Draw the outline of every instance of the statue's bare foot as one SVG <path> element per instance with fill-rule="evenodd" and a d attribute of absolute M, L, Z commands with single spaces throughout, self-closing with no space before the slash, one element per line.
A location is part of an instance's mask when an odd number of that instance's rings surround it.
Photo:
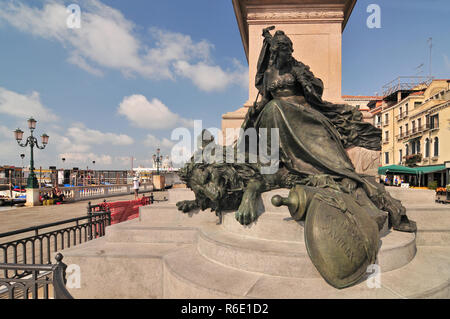
<path fill-rule="evenodd" d="M 414 221 L 408 219 L 406 215 L 406 210 L 399 200 L 389 197 L 389 201 L 386 206 L 386 209 L 389 213 L 390 221 L 394 230 L 406 232 L 417 232 L 417 226 Z"/>
<path fill-rule="evenodd" d="M 257 209 L 257 200 L 260 193 L 259 191 L 261 186 L 261 183 L 257 181 L 253 181 L 248 184 L 244 194 L 237 212 L 235 213 L 235 217 L 237 221 L 243 225 L 247 225 L 253 222 L 258 218 Z"/>
<path fill-rule="evenodd" d="M 183 200 L 185 201 L 180 201 L 176 203 L 176 205 L 178 208 L 178 210 L 180 210 L 186 213 L 194 209 L 199 208 L 199 207 L 196 201 L 194 200 Z"/>

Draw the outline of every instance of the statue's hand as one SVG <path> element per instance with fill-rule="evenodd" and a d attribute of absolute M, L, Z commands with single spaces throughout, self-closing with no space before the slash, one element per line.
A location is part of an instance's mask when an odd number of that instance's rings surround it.
<path fill-rule="evenodd" d="M 269 37 L 271 36 L 269 32 L 271 30 L 275 29 L 275 26 L 269 26 L 271 27 L 264 28 L 262 32 L 262 35 L 265 36 L 269 36 Z"/>
<path fill-rule="evenodd" d="M 248 110 L 249 116 L 250 118 L 254 118 L 259 112 L 259 107 L 257 102 L 254 102 L 253 106 L 249 108 L 249 112 Z"/>

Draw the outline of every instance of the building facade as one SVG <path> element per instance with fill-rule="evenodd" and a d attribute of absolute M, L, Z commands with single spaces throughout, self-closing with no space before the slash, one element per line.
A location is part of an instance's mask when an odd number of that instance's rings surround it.
<path fill-rule="evenodd" d="M 426 84 L 419 85 L 411 89 L 399 89 L 384 97 L 381 104 L 371 110 L 374 115 L 374 124 L 382 129 L 382 144 L 381 161 L 382 165 L 428 166 L 430 172 L 417 177 L 413 182 L 419 186 L 426 186 L 435 180 L 439 186 L 443 186 L 447 183 L 445 169 L 440 170 L 446 161 L 450 161 L 450 145 L 449 141 L 450 135 L 449 121 L 450 117 L 450 80 L 444 79 L 438 79 Z M 432 171 L 435 166 L 436 171 Z"/>

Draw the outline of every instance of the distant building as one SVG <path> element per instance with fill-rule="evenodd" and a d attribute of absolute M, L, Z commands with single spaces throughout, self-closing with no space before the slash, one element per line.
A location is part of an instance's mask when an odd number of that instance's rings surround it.
<path fill-rule="evenodd" d="M 171 160 L 170 159 L 168 155 L 167 155 L 165 159 L 163 160 L 162 165 L 162 169 L 166 170 L 170 170 L 173 169 L 173 165 Z"/>
<path fill-rule="evenodd" d="M 359 96 L 347 95 L 343 95 L 342 98 L 345 102 L 346 103 L 353 106 L 362 112 L 363 116 L 363 120 L 367 122 L 373 123 L 373 115 L 370 111 L 369 105 L 372 101 L 376 100 L 380 100 L 383 98 L 380 96 Z"/>
<path fill-rule="evenodd" d="M 446 175 L 445 162 L 450 160 L 450 131 L 449 127 L 450 113 L 450 80 L 444 79 L 429 79 L 423 82 L 408 86 L 400 84 L 390 88 L 381 101 L 372 101 L 370 112 L 374 115 L 374 124 L 382 129 L 382 142 L 381 161 L 383 166 L 395 164 L 422 167 L 423 174 L 412 178 L 411 182 L 418 186 L 428 186 L 430 182 L 436 181 L 439 187 L 448 183 Z"/>

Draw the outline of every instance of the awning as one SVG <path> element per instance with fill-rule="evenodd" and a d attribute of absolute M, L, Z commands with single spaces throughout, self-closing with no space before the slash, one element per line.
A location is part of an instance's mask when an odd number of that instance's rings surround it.
<path fill-rule="evenodd" d="M 426 174 L 441 171 L 446 169 L 445 166 L 446 165 L 437 165 L 433 166 L 429 166 L 415 167 L 414 169 L 420 174 Z"/>
<path fill-rule="evenodd" d="M 422 175 L 445 170 L 445 165 L 423 166 L 413 167 L 409 167 L 398 165 L 387 165 L 389 166 L 379 167 L 378 170 L 378 174 L 382 175 L 391 174 L 405 174 Z"/>
<path fill-rule="evenodd" d="M 408 167 L 399 165 L 389 165 L 387 166 L 379 167 L 378 170 L 378 174 L 382 175 L 386 175 L 387 173 L 394 174 L 412 174 L 416 175 L 417 173 L 415 169 L 413 168 Z"/>

